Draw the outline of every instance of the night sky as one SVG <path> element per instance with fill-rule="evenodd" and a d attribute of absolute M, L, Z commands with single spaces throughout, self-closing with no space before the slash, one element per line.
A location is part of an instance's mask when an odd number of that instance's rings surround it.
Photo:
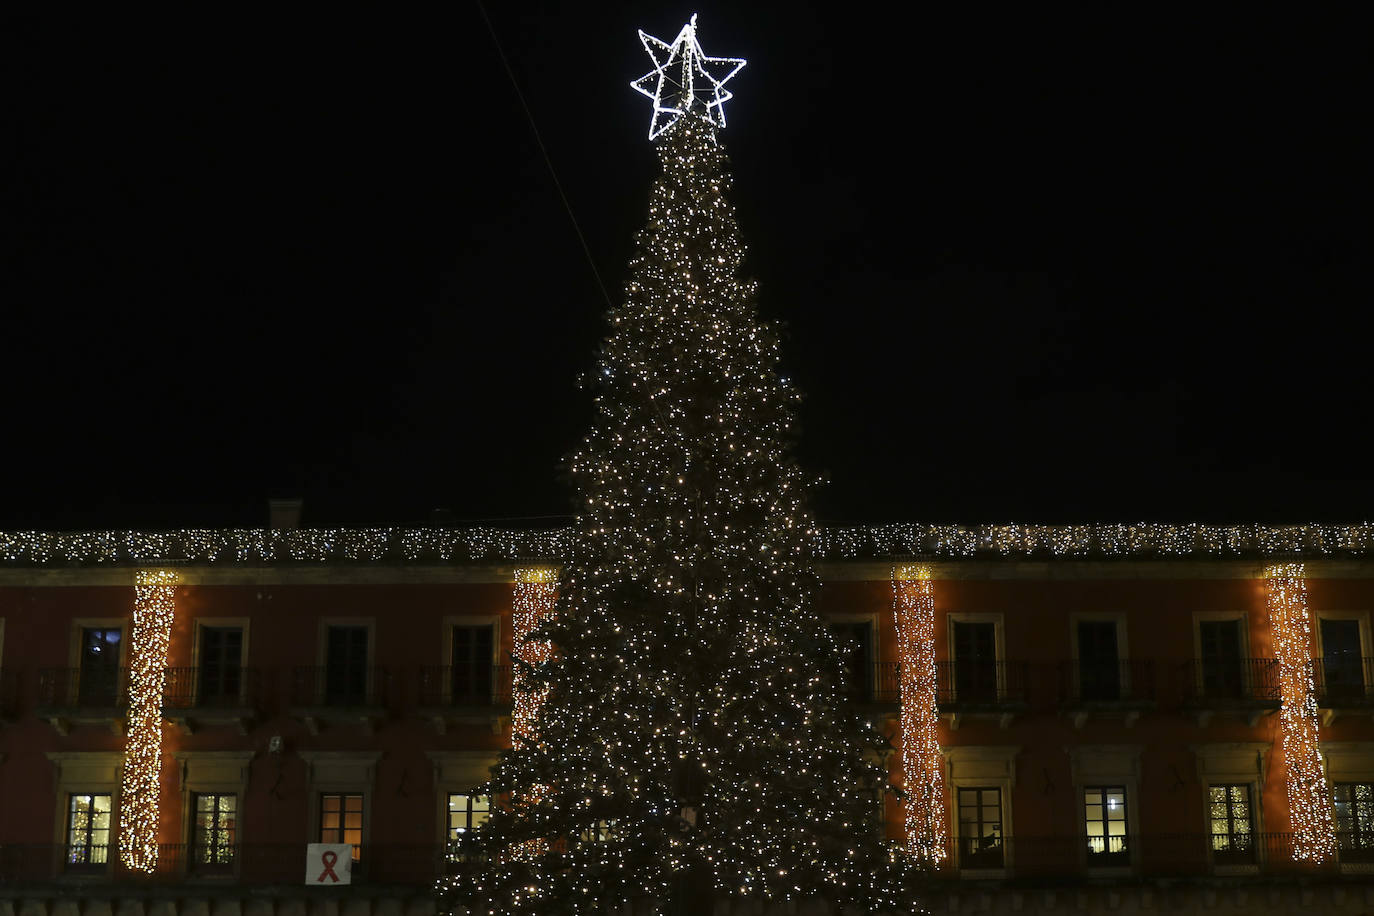
<path fill-rule="evenodd" d="M 879 5 L 488 3 L 490 18 L 610 294 L 617 297 L 657 165 L 647 134 L 649 103 L 627 86 L 649 68 L 636 27 L 669 41 L 694 10 L 707 54 L 748 58 L 727 108 L 736 205 L 765 316 L 787 322 L 785 366 L 806 396 L 800 457 L 829 480 L 815 502 L 824 521 L 1358 521 L 1374 516 L 1374 462 L 1370 453 L 1371 156 L 1368 29 L 1353 22 L 1266 18 L 1252 6 L 1209 22 L 1193 7 L 1099 7 L 1064 15 L 1037 7 L 912 5 L 904 20 Z M 268 496 L 304 496 L 306 525 L 423 523 L 439 507 L 454 521 L 556 522 L 571 504 L 558 467 L 591 415 L 576 377 L 591 368 L 605 302 L 478 5 L 468 0 L 433 14 L 200 6 L 157 15 L 126 11 L 6 22 L 0 64 L 8 128 L 0 132 L 0 292 L 5 390 L 0 528 L 262 526 Z"/>

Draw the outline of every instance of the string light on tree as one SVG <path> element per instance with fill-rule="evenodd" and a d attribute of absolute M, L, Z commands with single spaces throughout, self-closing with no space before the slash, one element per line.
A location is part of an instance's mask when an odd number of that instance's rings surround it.
<path fill-rule="evenodd" d="M 743 58 L 713 58 L 705 55 L 696 37 L 695 13 L 670 45 L 640 30 L 639 37 L 654 66 L 653 70 L 629 85 L 654 101 L 654 105 L 648 137 L 652 141 L 694 109 L 720 128 L 726 126 L 723 104 L 734 96 L 722 87 L 747 64 Z"/>
<path fill-rule="evenodd" d="M 134 609 L 130 652 L 129 691 L 129 714 L 120 799 L 120 855 L 125 866 L 135 871 L 152 872 L 157 866 L 162 753 L 162 710 L 164 678 L 171 629 L 175 615 L 176 574 L 169 570 L 145 570 L 136 571 Z"/>
<path fill-rule="evenodd" d="M 935 655 L 935 608 L 930 568 L 910 565 L 893 567 L 894 610 L 900 667 L 900 718 L 905 799 L 906 849 L 919 864 L 932 867 L 940 865 L 949 856 L 943 759 L 938 739 L 937 670 Z"/>
<path fill-rule="evenodd" d="M 1280 725 L 1287 770 L 1286 791 L 1293 832 L 1293 859 L 1321 864 L 1335 859 L 1336 841 L 1328 789 L 1322 765 L 1319 742 L 1318 711 L 1313 673 L 1311 628 L 1304 565 L 1291 563 L 1271 566 L 1265 571 L 1266 597 L 1278 660 L 1281 694 Z"/>
<path fill-rule="evenodd" d="M 806 505 L 812 480 L 792 458 L 797 392 L 779 375 L 780 331 L 758 316 L 756 284 L 741 274 L 744 251 L 728 194 L 730 179 L 718 133 L 727 72 L 701 53 L 690 22 L 673 45 L 644 40 L 657 69 L 635 87 L 656 97 L 652 132 L 662 167 L 629 269 L 623 302 L 609 311 L 593 383 L 594 421 L 568 462 L 578 516 L 562 556 L 554 611 L 536 623 L 527 638 L 552 644 L 547 661 L 525 672 L 540 697 L 528 734 L 505 754 L 482 793 L 514 800 L 493 814 L 478 837 L 486 854 L 463 881 L 446 883 L 443 907 L 463 905 L 494 916 L 616 913 L 645 898 L 675 912 L 712 912 L 723 897 L 773 903 L 824 897 L 861 912 L 911 912 L 915 868 L 874 834 L 882 795 L 893 790 L 882 758 L 889 745 L 843 698 L 840 648 L 813 606 L 820 533 Z M 543 842 L 539 855 L 522 855 L 532 842 Z"/>

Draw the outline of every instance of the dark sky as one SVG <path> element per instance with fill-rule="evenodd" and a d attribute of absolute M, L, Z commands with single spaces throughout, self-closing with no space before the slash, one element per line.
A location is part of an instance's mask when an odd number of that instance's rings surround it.
<path fill-rule="evenodd" d="M 786 365 L 807 396 L 801 457 L 830 478 L 816 509 L 830 521 L 1362 520 L 1374 515 L 1374 463 L 1368 446 L 1371 328 L 1370 46 L 1363 25 L 1256 13 L 1211 20 L 1157 6 L 1057 12 L 983 4 L 961 13 L 924 3 L 895 19 L 885 5 L 488 3 L 493 24 L 608 288 L 617 294 L 657 165 L 647 137 L 648 103 L 627 86 L 649 68 L 634 29 L 670 39 L 695 9 L 706 53 L 749 58 L 727 109 L 737 208 L 766 315 L 788 322 Z M 590 414 L 575 377 L 590 367 L 605 305 L 477 4 L 457 1 L 435 14 L 209 7 L 6 21 L 0 62 L 7 126 L 0 134 L 0 294 L 5 388 L 0 528 L 260 526 L 267 496 L 303 495 L 306 524 L 411 524 L 443 506 L 459 521 L 561 514 L 570 505 L 557 468 Z"/>

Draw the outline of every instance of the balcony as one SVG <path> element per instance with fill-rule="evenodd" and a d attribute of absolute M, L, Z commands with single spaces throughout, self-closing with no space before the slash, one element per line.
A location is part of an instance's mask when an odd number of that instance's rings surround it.
<path fill-rule="evenodd" d="M 1025 711 L 1028 705 L 1029 667 L 1025 662 L 957 660 L 937 662 L 937 706 L 951 728 L 956 730 L 965 718 L 994 718 L 1002 728 L 1008 727 L 1015 717 Z"/>
<path fill-rule="evenodd" d="M 116 669 L 42 668 L 38 669 L 38 696 L 36 710 L 37 716 L 48 721 L 59 735 L 66 736 L 74 725 L 103 725 L 117 735 L 123 735 L 127 714 L 127 688 L 128 668 L 121 667 Z"/>
<path fill-rule="evenodd" d="M 259 673 L 256 668 L 242 668 L 177 667 L 164 669 L 163 716 L 187 735 L 205 727 L 221 725 L 232 725 L 240 735 L 247 735 L 260 710 Z"/>
<path fill-rule="evenodd" d="M 1208 876 L 1251 875 L 1304 877 L 1336 874 L 1342 864 L 1374 861 L 1374 838 L 1359 838 L 1365 845 L 1353 848 L 1352 838 L 1341 839 L 1341 862 L 1329 862 L 1322 865 L 1293 861 L 1293 835 L 1288 833 L 1253 833 L 1233 835 L 1189 834 L 1153 834 L 1104 837 L 1063 835 L 949 839 L 947 860 L 933 871 L 948 879 L 999 877 L 1018 880 L 1049 881 L 1118 877 L 1128 879 L 1203 878 Z"/>
<path fill-rule="evenodd" d="M 445 734 L 449 723 L 488 724 L 494 733 L 500 733 L 509 723 L 512 706 L 512 668 L 508 665 L 487 665 L 483 666 L 426 666 L 419 670 L 419 701 L 418 714 L 431 722 L 438 734 Z"/>
<path fill-rule="evenodd" d="M 1277 711 L 1281 703 L 1278 666 L 1276 659 L 1252 658 L 1192 660 L 1180 668 L 1185 708 L 1192 711 L 1200 727 L 1205 727 L 1213 716 L 1218 714 L 1242 716 L 1252 728 L 1262 716 Z"/>
<path fill-rule="evenodd" d="M 1079 729 L 1092 717 L 1122 719 L 1127 727 L 1134 724 L 1141 714 L 1156 707 L 1155 671 L 1153 662 L 1138 660 L 1123 660 L 1101 663 L 1084 660 L 1062 662 L 1059 672 L 1061 708 Z"/>
<path fill-rule="evenodd" d="M 1342 715 L 1359 714 L 1374 714 L 1374 659 L 1354 657 L 1334 656 L 1314 659 L 1314 679 L 1317 698 L 1323 724 L 1329 724 Z"/>
<path fill-rule="evenodd" d="M 898 716 L 900 705 L 900 679 L 899 664 L 895 662 L 870 662 L 856 670 L 847 664 L 842 672 L 841 693 L 846 701 L 877 715 Z"/>
<path fill-rule="evenodd" d="M 360 724 L 367 734 L 371 734 L 386 714 L 391 694 L 391 678 L 388 669 L 381 667 L 327 666 L 296 667 L 292 672 L 290 715 L 301 721 L 312 735 L 318 735 L 325 725 Z"/>
<path fill-rule="evenodd" d="M 205 886 L 288 886 L 300 888 L 306 871 L 306 843 L 241 844 L 207 854 L 207 850 L 186 844 L 160 844 L 157 862 L 151 872 L 135 871 L 122 863 L 114 846 L 71 847 L 61 844 L 0 844 L 0 885 L 8 889 L 47 884 L 107 884 L 127 887 L 184 884 Z M 460 871 L 462 863 L 453 860 L 444 844 L 363 844 L 352 870 L 352 884 L 428 886 L 437 878 Z"/>

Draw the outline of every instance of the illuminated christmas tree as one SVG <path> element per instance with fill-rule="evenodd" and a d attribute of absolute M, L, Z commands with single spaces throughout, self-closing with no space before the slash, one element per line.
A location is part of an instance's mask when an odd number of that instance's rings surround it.
<path fill-rule="evenodd" d="M 726 157 L 719 140 L 725 83 L 745 62 L 703 56 L 692 23 L 670 45 L 641 34 L 656 69 L 634 85 L 656 100 L 651 130 L 664 171 L 653 188 L 647 225 L 639 235 L 622 306 L 612 309 L 594 378 L 597 418 L 570 463 L 579 516 L 574 545 L 561 570 L 556 604 L 527 643 L 553 649 L 517 657 L 517 729 L 489 790 L 501 803 L 475 839 L 478 867 L 448 884 L 446 901 L 482 913 L 620 913 L 626 901 L 657 901 L 661 912 L 709 913 L 714 899 L 828 899 L 866 911 L 911 912 L 909 866 L 882 841 L 882 797 L 890 785 L 880 758 L 888 743 L 840 699 L 840 650 L 812 606 L 816 525 L 805 504 L 810 481 L 791 457 L 796 393 L 779 374 L 779 328 L 758 318 L 755 283 L 740 276 L 744 252 L 727 192 Z"/>

